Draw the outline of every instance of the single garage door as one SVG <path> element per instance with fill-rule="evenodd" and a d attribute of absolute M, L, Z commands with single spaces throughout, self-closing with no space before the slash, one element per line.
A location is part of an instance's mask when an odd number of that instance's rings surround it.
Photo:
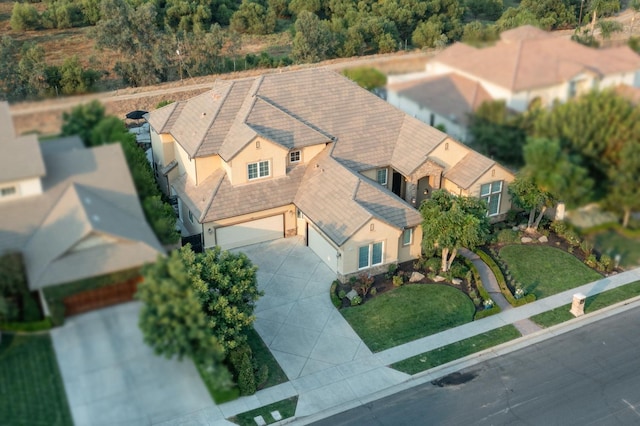
<path fill-rule="evenodd" d="M 218 245 L 227 250 L 248 245 L 281 238 L 284 238 L 284 219 L 282 214 L 274 216 L 268 217 L 216 229 L 216 241 Z"/>
<path fill-rule="evenodd" d="M 308 228 L 308 246 L 329 266 L 332 271 L 337 272 L 337 259 L 336 257 L 337 251 L 313 226 L 309 225 Z"/>

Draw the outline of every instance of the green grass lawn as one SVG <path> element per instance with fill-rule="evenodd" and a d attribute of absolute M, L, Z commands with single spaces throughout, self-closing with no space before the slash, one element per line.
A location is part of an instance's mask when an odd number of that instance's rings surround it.
<path fill-rule="evenodd" d="M 73 425 L 66 395 L 51 340 L 49 334 L 31 335 L 17 335 L 3 334 L 0 346 L 0 423 L 15 426 L 50 425 L 54 426 Z"/>
<path fill-rule="evenodd" d="M 517 282 L 520 282 L 527 293 L 534 293 L 538 299 L 571 289 L 602 278 L 600 274 L 589 268 L 572 255 L 554 247 L 531 245 L 508 245 L 501 249 L 499 255 L 507 263 L 509 271 Z"/>
<path fill-rule="evenodd" d="M 371 350 L 377 352 L 472 321 L 475 311 L 474 305 L 467 295 L 455 288 L 444 285 L 420 285 L 414 284 L 401 287 L 380 295 L 362 305 L 344 309 L 340 311 L 353 328 Z"/>
<path fill-rule="evenodd" d="M 585 302 L 585 313 L 590 313 L 614 304 L 640 295 L 640 280 L 632 283 L 588 297 Z M 534 322 L 543 327 L 549 327 L 575 318 L 569 311 L 572 305 L 568 304 L 532 317 L 531 318 Z"/>
<path fill-rule="evenodd" d="M 457 342 L 407 359 L 391 365 L 395 369 L 412 375 L 469 355 L 517 338 L 521 336 L 520 332 L 512 325 L 507 325 Z"/>
<path fill-rule="evenodd" d="M 618 254 L 620 255 L 620 266 L 626 269 L 632 268 L 640 266 L 640 240 L 629 238 L 613 230 L 608 230 L 588 237 L 593 243 L 596 250 L 613 258 Z"/>

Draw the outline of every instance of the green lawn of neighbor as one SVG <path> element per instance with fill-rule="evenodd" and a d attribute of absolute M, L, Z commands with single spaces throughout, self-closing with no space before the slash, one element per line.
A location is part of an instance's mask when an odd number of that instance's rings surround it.
<path fill-rule="evenodd" d="M 632 283 L 591 296 L 587 297 L 585 304 L 585 313 L 590 313 L 614 304 L 640 295 L 640 280 Z M 534 316 L 530 319 L 539 325 L 546 328 L 575 318 L 569 311 L 572 305 L 568 304 L 549 311 Z"/>
<path fill-rule="evenodd" d="M 604 254 L 606 254 L 614 258 L 617 254 L 620 255 L 620 266 L 626 269 L 632 268 L 640 266 L 640 239 L 633 239 L 620 234 L 614 230 L 608 230 L 588 237 L 594 244 L 595 249 Z"/>
<path fill-rule="evenodd" d="M 557 293 L 577 287 L 602 278 L 601 275 L 588 267 L 572 255 L 554 247 L 531 245 L 508 245 L 501 249 L 499 255 L 507 263 L 509 271 L 517 282 L 520 282 L 527 293 L 535 293 L 537 300 Z"/>
<path fill-rule="evenodd" d="M 347 308 L 340 311 L 356 332 L 370 349 L 375 352 L 383 350 L 472 321 L 475 311 L 474 305 L 466 294 L 450 286 L 432 284 L 424 285 L 415 284 L 403 286 L 378 296 L 359 306 Z"/>
<path fill-rule="evenodd" d="M 273 403 L 250 411 L 239 414 L 230 419 L 228 419 L 242 426 L 255 426 L 256 424 L 254 418 L 259 415 L 261 415 L 265 421 L 266 424 L 271 424 L 276 422 L 271 413 L 278 410 L 283 420 L 294 416 L 297 404 L 298 396 L 294 397 L 290 398 Z"/>
<path fill-rule="evenodd" d="M 65 391 L 50 336 L 46 334 L 34 335 L 14 335 L 3 333 L 0 345 L 0 423 L 15 426 L 51 425 L 56 426 L 73 425 Z"/>
<path fill-rule="evenodd" d="M 390 365 L 395 369 L 412 375 L 469 355 L 492 347 L 511 340 L 521 337 L 520 332 L 512 325 L 507 325 L 496 329 L 432 350 Z"/>

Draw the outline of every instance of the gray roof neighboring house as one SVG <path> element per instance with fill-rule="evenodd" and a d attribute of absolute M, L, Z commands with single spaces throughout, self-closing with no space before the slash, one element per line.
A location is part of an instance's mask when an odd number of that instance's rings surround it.
<path fill-rule="evenodd" d="M 89 149 L 83 147 L 79 138 L 64 138 L 42 142 L 38 146 L 24 145 L 31 149 L 30 156 L 32 162 L 42 161 L 46 174 L 41 178 L 42 194 L 22 198 L 18 197 L 0 202 L 0 253 L 8 251 L 19 251 L 23 253 L 30 285 L 32 289 L 138 266 L 154 260 L 156 255 L 165 252 L 146 222 L 121 146 L 117 144 L 100 146 Z"/>
<path fill-rule="evenodd" d="M 40 177 L 45 174 L 45 166 L 42 160 L 38 140 L 36 135 L 28 135 L 17 137 L 14 136 L 14 128 L 9 109 L 8 103 L 4 102 L 0 102 L 0 184 L 28 178 Z"/>
<path fill-rule="evenodd" d="M 493 100 L 490 94 L 484 89 L 480 83 L 456 74 L 450 73 L 389 85 L 388 90 L 393 91 L 419 105 L 428 105 L 431 110 L 439 115 L 464 126 L 468 125 L 469 115 L 477 109 L 483 102 Z"/>

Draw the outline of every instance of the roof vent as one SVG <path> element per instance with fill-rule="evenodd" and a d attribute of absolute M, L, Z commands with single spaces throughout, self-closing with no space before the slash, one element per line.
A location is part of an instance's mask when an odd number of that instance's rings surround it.
<path fill-rule="evenodd" d="M 92 220 L 97 223 L 101 222 L 100 221 L 100 217 L 96 214 L 95 213 L 92 217 Z"/>
<path fill-rule="evenodd" d="M 90 205 L 91 203 L 91 198 L 89 197 L 85 197 L 84 200 L 87 205 Z"/>
<path fill-rule="evenodd" d="M 202 112 L 201 116 L 202 118 L 206 117 L 206 112 Z"/>

